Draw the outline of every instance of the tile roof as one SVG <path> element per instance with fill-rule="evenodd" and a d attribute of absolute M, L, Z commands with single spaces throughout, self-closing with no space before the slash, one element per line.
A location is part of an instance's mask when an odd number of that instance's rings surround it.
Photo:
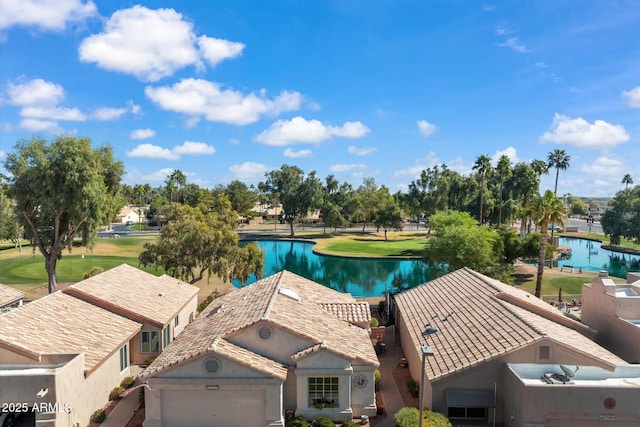
<path fill-rule="evenodd" d="M 341 301 L 356 304 L 354 299 L 290 272 L 282 271 L 215 300 L 195 319 L 145 371 L 142 375 L 149 375 L 206 352 L 217 339 L 224 338 L 227 342 L 240 330 L 259 322 L 266 322 L 304 338 L 315 344 L 325 343 L 333 352 L 363 363 L 378 366 L 377 358 L 366 330 L 328 314 L 321 306 L 320 302 L 331 301 Z"/>
<path fill-rule="evenodd" d="M 537 341 L 549 338 L 571 346 L 576 350 L 596 356 L 605 365 L 626 364 L 623 360 L 604 349 L 577 331 L 557 323 L 557 310 L 528 293 L 485 276 L 466 267 L 395 296 L 395 300 L 409 331 L 410 337 L 419 355 L 421 345 L 427 343 L 434 351 L 434 357 L 428 357 L 426 372 L 429 379 L 434 380 L 527 346 Z M 499 298 L 499 294 L 509 294 L 510 298 L 522 301 L 518 306 Z M 437 327 L 437 332 L 423 335 L 428 326 Z M 529 304 L 531 309 L 525 309 Z M 535 314 L 533 310 L 543 315 Z"/>
<path fill-rule="evenodd" d="M 118 349 L 140 330 L 143 325 L 58 291 L 26 304 L 18 309 L 0 316 L 0 346 L 29 356 L 37 360 L 39 356 L 50 354 L 74 354 L 85 353 L 85 372 L 89 373 L 105 359 Z"/>
<path fill-rule="evenodd" d="M 371 313 L 369 304 L 365 302 L 353 302 L 351 303 L 320 303 L 320 306 L 326 311 L 340 319 L 351 323 L 362 324 L 366 324 L 368 325 L 371 320 Z"/>
<path fill-rule="evenodd" d="M 67 288 L 63 292 L 110 310 L 132 319 L 154 324 L 158 327 L 162 327 L 171 321 L 180 310 L 193 298 L 197 295 L 199 288 L 166 275 L 159 277 L 125 264 L 119 266 L 77 283 Z"/>
<path fill-rule="evenodd" d="M 23 292 L 18 290 L 12 287 L 0 284 L 0 307 L 8 305 L 18 301 L 27 295 Z"/>

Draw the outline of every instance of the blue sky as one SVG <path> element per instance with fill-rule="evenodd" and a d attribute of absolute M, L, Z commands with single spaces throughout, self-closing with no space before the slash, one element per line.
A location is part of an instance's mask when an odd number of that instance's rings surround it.
<path fill-rule="evenodd" d="M 209 188 L 238 178 L 248 184 L 264 180 L 264 173 L 288 163 L 358 185 L 368 176 L 396 191 L 403 190 L 426 167 L 444 163 L 461 173 L 469 174 L 476 156 L 507 154 L 514 162 L 541 159 L 558 147 L 571 156 L 570 168 L 560 175 L 558 193 L 585 196 L 611 196 L 624 186 L 619 182 L 627 172 L 640 184 L 640 6 L 636 0 L 446 1 L 344 1 L 173 1 L 3 0 L 0 6 L 0 161 L 20 139 L 40 136 L 51 139 L 60 134 L 90 137 L 96 146 L 109 144 L 126 166 L 125 183 L 161 185 L 172 169 L 181 169 L 190 181 Z M 553 188 L 554 173 L 542 178 L 542 189 Z"/>

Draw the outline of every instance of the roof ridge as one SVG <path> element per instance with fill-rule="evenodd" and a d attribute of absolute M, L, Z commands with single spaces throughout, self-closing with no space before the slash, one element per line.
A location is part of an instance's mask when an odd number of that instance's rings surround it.
<path fill-rule="evenodd" d="M 261 318 L 266 320 L 269 316 L 280 288 L 280 283 L 283 277 L 283 275 L 286 270 L 283 270 L 278 273 L 278 278 L 274 284 L 274 288 L 269 301 L 267 305 Z"/>

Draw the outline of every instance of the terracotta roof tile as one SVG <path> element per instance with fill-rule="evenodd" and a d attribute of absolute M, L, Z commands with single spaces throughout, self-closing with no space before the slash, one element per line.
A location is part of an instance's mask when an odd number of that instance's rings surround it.
<path fill-rule="evenodd" d="M 181 361 L 197 356 L 206 352 L 217 339 L 222 338 L 230 342 L 234 333 L 261 320 L 305 338 L 317 345 L 324 340 L 331 350 L 348 358 L 378 366 L 377 358 L 366 330 L 330 315 L 321 307 L 320 302 L 331 301 L 339 301 L 343 303 L 358 304 L 352 297 L 345 295 L 287 271 L 283 271 L 228 294 L 213 301 L 170 345 L 141 375 L 149 375 Z"/>
<path fill-rule="evenodd" d="M 429 379 L 435 379 L 462 370 L 486 360 L 492 359 L 548 337 L 570 344 L 578 349 L 598 349 L 596 353 L 605 362 L 621 360 L 579 333 L 573 330 L 496 297 L 499 293 L 504 292 L 533 304 L 540 310 L 555 310 L 547 304 L 525 292 L 487 277 L 467 268 L 463 268 L 427 283 L 394 296 L 395 301 L 409 330 L 410 337 L 420 355 L 420 345 L 427 343 L 434 351 L 434 356 L 427 358 L 428 364 L 426 371 Z M 437 328 L 437 332 L 423 335 L 429 325 Z"/>
<path fill-rule="evenodd" d="M 85 371 L 90 371 L 125 343 L 140 330 L 143 325 L 58 291 L 26 304 L 18 309 L 0 316 L 0 346 L 7 348 L 16 348 L 32 355 L 59 354 L 74 354 L 85 353 Z"/>
<path fill-rule="evenodd" d="M 352 323 L 365 323 L 368 325 L 371 319 L 370 305 L 365 302 L 335 303 L 320 303 L 320 306 L 326 311 L 340 319 Z"/>
<path fill-rule="evenodd" d="M 23 292 L 18 290 L 12 287 L 0 284 L 0 307 L 8 305 L 18 301 L 27 295 Z"/>
<path fill-rule="evenodd" d="M 177 312 L 196 296 L 199 288 L 166 275 L 159 277 L 123 263 L 119 266 L 68 287 L 63 292 L 74 296 L 136 320 L 144 321 L 155 324 L 160 327 L 170 322 Z"/>

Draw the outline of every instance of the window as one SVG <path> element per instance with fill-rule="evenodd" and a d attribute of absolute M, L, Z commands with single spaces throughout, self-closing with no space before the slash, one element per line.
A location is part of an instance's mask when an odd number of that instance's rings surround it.
<path fill-rule="evenodd" d="M 448 418 L 453 419 L 487 419 L 487 408 L 465 407 L 448 407 Z"/>
<path fill-rule="evenodd" d="M 273 331 L 272 331 L 271 327 L 267 326 L 262 326 L 264 327 L 259 328 L 258 333 L 259 337 L 264 340 L 265 340 L 269 339 L 272 335 Z"/>
<path fill-rule="evenodd" d="M 540 346 L 539 349 L 539 359 L 549 359 L 550 357 L 550 347 L 548 346 Z"/>
<path fill-rule="evenodd" d="M 326 407 L 337 407 L 339 404 L 339 381 L 338 377 L 310 377 L 308 380 L 308 403 L 309 407 L 321 408 Z"/>
<path fill-rule="evenodd" d="M 174 327 L 178 327 L 179 325 L 179 315 L 177 315 L 174 320 Z"/>
<path fill-rule="evenodd" d="M 193 322 L 194 318 L 194 313 L 190 313 L 189 318 L 189 323 Z"/>
<path fill-rule="evenodd" d="M 128 344 L 125 344 L 120 350 L 120 370 L 123 371 L 129 366 Z"/>
<path fill-rule="evenodd" d="M 159 333 L 156 331 L 141 331 L 141 353 L 157 353 L 160 351 L 159 342 Z"/>
<path fill-rule="evenodd" d="M 168 325 L 163 329 L 162 333 L 163 337 L 163 349 L 164 349 L 169 345 L 170 341 L 170 335 L 171 330 L 170 325 Z"/>
<path fill-rule="evenodd" d="M 204 362 L 203 366 L 205 371 L 209 374 L 213 374 L 217 373 L 220 369 L 220 363 L 218 359 L 211 357 L 212 358 L 207 358 Z"/>

